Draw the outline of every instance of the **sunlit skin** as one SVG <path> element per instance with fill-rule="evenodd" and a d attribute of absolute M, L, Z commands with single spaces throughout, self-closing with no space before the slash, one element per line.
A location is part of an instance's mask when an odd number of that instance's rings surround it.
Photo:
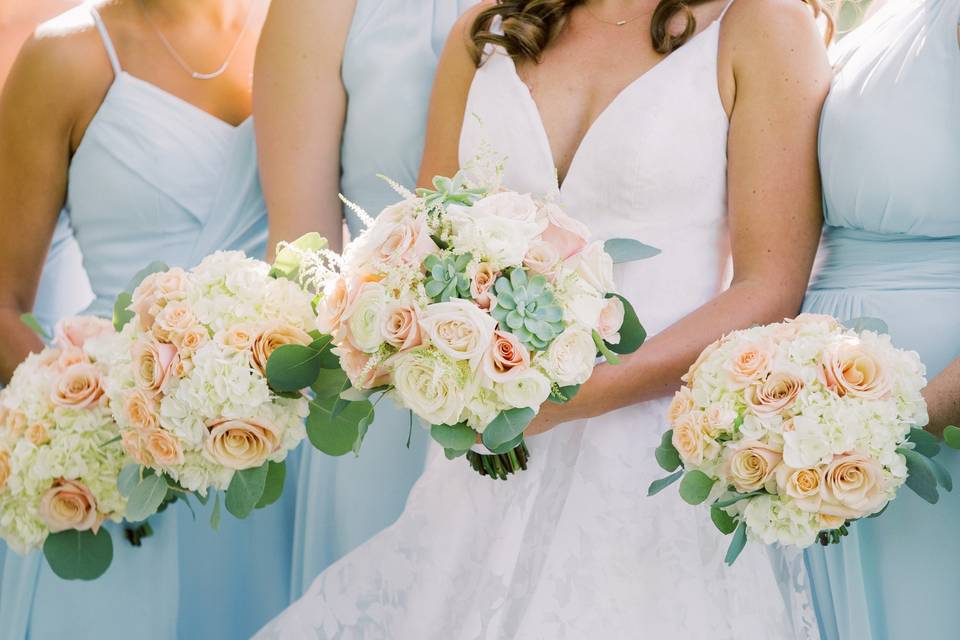
<path fill-rule="evenodd" d="M 728 155 L 728 205 L 734 276 L 729 289 L 652 339 L 617 366 L 601 364 L 573 401 L 562 405 L 547 403 L 528 429 L 528 436 L 542 433 L 561 423 L 594 417 L 629 405 L 668 395 L 678 388 L 681 377 L 703 348 L 725 332 L 798 314 L 819 240 L 822 217 L 817 151 L 818 118 L 832 76 L 822 39 L 809 8 L 798 0 L 736 0 L 722 23 L 718 66 L 720 98 L 730 120 Z M 522 62 L 518 69 L 539 107 L 561 180 L 590 123 L 625 86 L 664 58 L 653 50 L 649 34 L 649 17 L 657 4 L 655 0 L 590 0 L 589 9 L 607 22 L 645 15 L 621 28 L 595 19 L 582 7 L 573 10 L 560 36 L 545 52 L 541 63 Z M 460 20 L 443 53 L 432 99 L 425 156 L 419 182 L 426 186 L 434 175 L 452 175 L 458 168 L 458 144 L 469 87 L 476 69 L 467 48 L 468 31 L 476 12 Z M 725 2 L 718 0 L 692 8 L 701 30 L 721 13 Z"/>
<path fill-rule="evenodd" d="M 31 0 L 27 2 L 20 0 L 0 0 L 0 87 L 2 87 L 13 63 L 22 45 L 32 34 L 37 26 L 49 19 L 65 11 L 78 2 L 68 0 Z"/>
<path fill-rule="evenodd" d="M 27 41 L 14 64 L 0 98 L 0 227 L 18 231 L 0 235 L 0 380 L 7 381 L 16 365 L 30 352 L 41 349 L 40 341 L 19 319 L 32 309 L 41 272 L 58 215 L 65 199 L 70 161 L 115 77 L 89 12 L 80 6 L 44 24 Z M 252 112 L 252 76 L 255 47 L 266 9 L 266 0 L 142 0 L 117 0 L 100 4 L 101 13 L 116 46 L 124 71 L 160 88 L 233 125 L 241 124 Z M 219 67 L 241 32 L 252 6 L 252 19 L 227 72 L 213 80 L 196 80 L 183 70 L 166 49 L 142 13 L 145 8 L 182 57 L 197 71 L 210 71 Z"/>

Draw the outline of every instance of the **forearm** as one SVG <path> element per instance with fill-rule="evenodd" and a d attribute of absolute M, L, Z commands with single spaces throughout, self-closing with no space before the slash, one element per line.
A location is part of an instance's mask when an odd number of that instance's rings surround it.
<path fill-rule="evenodd" d="M 7 307 L 0 310 L 0 381 L 4 384 L 8 383 L 15 369 L 31 352 L 35 353 L 41 351 L 44 345 L 37 335 L 20 320 L 21 311 Z"/>
<path fill-rule="evenodd" d="M 927 430 L 938 436 L 942 436 L 944 428 L 951 425 L 960 425 L 960 357 L 949 366 L 929 383 L 924 392 L 924 396 L 927 402 L 930 419 Z"/>

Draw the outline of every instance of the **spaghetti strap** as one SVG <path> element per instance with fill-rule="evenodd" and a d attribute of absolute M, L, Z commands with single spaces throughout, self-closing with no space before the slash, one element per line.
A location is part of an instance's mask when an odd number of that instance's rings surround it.
<path fill-rule="evenodd" d="M 115 75 L 119 75 L 122 71 L 122 69 L 116 50 L 105 25 L 97 9 L 91 6 L 90 11 L 92 17 L 100 34 L 107 54 Z"/>
<path fill-rule="evenodd" d="M 728 0 L 728 1 L 717 19 L 718 22 L 722 20 L 727 12 L 730 8 L 734 2 L 736 0 Z"/>

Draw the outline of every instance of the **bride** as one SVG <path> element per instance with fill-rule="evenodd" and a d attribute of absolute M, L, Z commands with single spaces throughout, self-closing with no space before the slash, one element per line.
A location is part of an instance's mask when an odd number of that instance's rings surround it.
<path fill-rule="evenodd" d="M 711 638 L 779 638 L 816 635 L 813 620 L 792 619 L 791 610 L 801 608 L 803 583 L 779 585 L 761 547 L 750 547 L 731 569 L 722 564 L 727 540 L 714 530 L 706 513 L 683 504 L 672 492 L 646 498 L 648 484 L 661 474 L 652 454 L 666 425 L 667 399 L 702 348 L 725 332 L 797 314 L 809 275 L 822 223 L 816 153 L 817 118 L 831 75 L 812 9 L 799 0 L 705 0 L 502 0 L 481 5 L 461 19 L 444 51 L 433 96 L 421 181 L 455 172 L 488 145 L 508 158 L 503 183 L 511 189 L 553 195 L 599 239 L 626 235 L 661 248 L 660 257 L 618 268 L 617 283 L 654 337 L 618 366 L 602 365 L 570 404 L 546 406 L 530 429 L 531 468 L 505 482 L 492 481 L 435 450 L 399 522 L 322 573 L 305 596 L 260 633 L 263 638 Z M 732 258 L 732 285 L 725 289 Z M 785 605 L 780 587 L 794 603 Z"/>

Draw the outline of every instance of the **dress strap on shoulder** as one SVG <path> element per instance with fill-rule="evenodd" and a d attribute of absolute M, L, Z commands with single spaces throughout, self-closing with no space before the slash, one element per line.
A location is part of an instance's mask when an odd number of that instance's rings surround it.
<path fill-rule="evenodd" d="M 722 20 L 727 12 L 730 8 L 734 2 L 736 0 L 728 0 L 721 13 L 717 19 L 718 22 Z"/>
<path fill-rule="evenodd" d="M 115 75 L 118 75 L 123 71 L 114 45 L 104 22 L 98 11 L 95 7 L 91 6 L 90 11 L 92 17 L 99 32 Z"/>

